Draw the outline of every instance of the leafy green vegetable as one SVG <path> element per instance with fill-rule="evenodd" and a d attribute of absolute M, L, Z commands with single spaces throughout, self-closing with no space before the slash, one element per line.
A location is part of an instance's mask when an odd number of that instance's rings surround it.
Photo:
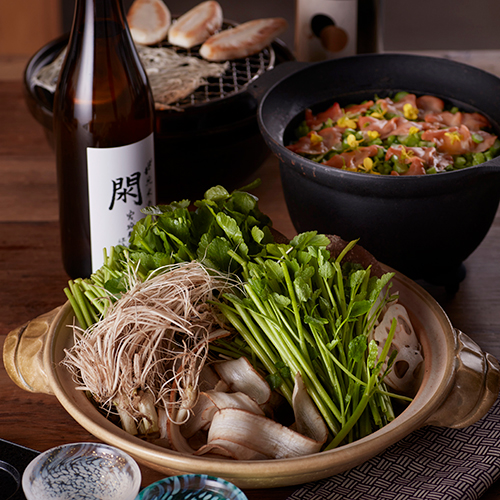
<path fill-rule="evenodd" d="M 295 377 L 299 372 L 308 391 L 333 435 L 328 448 L 360 438 L 394 418 L 390 396 L 382 380 L 394 361 L 393 354 L 384 373 L 380 374 L 390 343 L 390 334 L 382 356 L 378 357 L 378 348 L 369 337 L 380 312 L 390 298 L 391 272 L 379 277 L 357 264 L 343 263 L 344 256 L 357 242 L 352 241 L 334 261 L 328 252 L 329 238 L 314 231 L 299 234 L 288 244 L 276 243 L 270 229 L 271 220 L 259 211 L 257 198 L 243 190 L 229 192 L 220 185 L 207 190 L 204 198 L 192 203 L 188 200 L 143 209 L 145 217 L 134 225 L 128 246 L 116 246 L 104 255 L 104 265 L 88 279 L 72 280 L 65 291 L 81 326 L 87 329 L 103 315 L 108 307 L 130 288 L 130 277 L 136 275 L 143 280 L 162 266 L 197 259 L 207 267 L 239 278 L 242 285 L 213 302 L 237 332 L 231 340 L 222 339 L 210 345 L 213 352 L 235 357 L 246 356 L 265 376 L 272 388 L 278 390 L 291 404 Z"/>
<path fill-rule="evenodd" d="M 259 358 L 268 373 L 268 379 L 291 401 L 295 373 L 300 373 L 308 391 L 327 423 L 334 437 L 328 446 L 333 448 L 345 440 L 350 441 L 364 436 L 378 426 L 384 425 L 394 417 L 386 389 L 379 375 L 385 355 L 377 361 L 377 347 L 368 337 L 381 310 L 390 297 L 387 287 L 393 273 L 388 273 L 380 278 L 371 275 L 370 270 L 349 263 L 342 265 L 343 256 L 355 243 L 350 244 L 336 261 L 332 261 L 327 250 L 328 238 L 315 232 L 298 234 L 288 245 L 270 244 L 256 262 L 249 262 L 242 287 L 243 295 L 225 294 L 225 301 L 218 306 Z M 277 369 L 278 363 L 284 363 L 291 371 L 288 377 Z"/>
<path fill-rule="evenodd" d="M 115 300 L 127 289 L 129 276 L 135 274 L 144 279 L 158 268 L 169 264 L 197 260 L 218 271 L 242 274 L 242 264 L 257 256 L 265 249 L 265 245 L 274 241 L 270 229 L 271 220 L 259 211 L 256 197 L 239 189 L 230 194 L 223 186 L 215 186 L 206 192 L 204 199 L 195 201 L 193 210 L 190 200 L 182 200 L 166 205 L 151 206 L 143 210 L 146 216 L 135 224 L 131 234 L 128 247 L 118 246 L 111 249 L 109 255 L 105 255 L 104 265 L 88 279 L 78 279 L 70 283 L 65 292 L 73 307 L 81 326 L 87 329 L 104 313 L 109 302 Z M 256 182 L 248 187 L 256 187 Z"/>

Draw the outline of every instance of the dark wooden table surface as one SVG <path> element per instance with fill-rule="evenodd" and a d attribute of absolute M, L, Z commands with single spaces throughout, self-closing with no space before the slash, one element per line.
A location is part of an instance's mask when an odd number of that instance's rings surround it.
<path fill-rule="evenodd" d="M 25 63 L 24 59 L 0 58 L 0 347 L 9 331 L 65 302 L 63 290 L 68 278 L 63 270 L 60 255 L 55 166 L 54 156 L 40 127 L 30 115 L 24 103 L 20 71 Z M 449 316 L 454 326 L 465 332 L 485 350 L 500 358 L 500 216 L 496 217 L 494 225 L 481 245 L 466 262 L 467 275 L 455 296 L 450 296 L 441 288 L 422 284 L 438 300 Z M 53 396 L 26 392 L 15 385 L 6 374 L 4 366 L 0 363 L 0 438 L 41 451 L 68 442 L 97 440 L 72 419 Z M 256 173 L 264 182 L 256 193 L 259 197 L 261 209 L 273 219 L 275 228 L 288 236 L 293 236 L 295 231 L 288 216 L 281 189 L 277 162 L 271 157 Z M 295 488 L 291 487 L 267 491 L 255 490 L 246 491 L 250 499 L 285 499 Z M 142 465 L 143 485 L 149 484 L 163 476 Z M 500 499 L 500 484 L 494 484 L 485 495 L 486 499 Z"/>

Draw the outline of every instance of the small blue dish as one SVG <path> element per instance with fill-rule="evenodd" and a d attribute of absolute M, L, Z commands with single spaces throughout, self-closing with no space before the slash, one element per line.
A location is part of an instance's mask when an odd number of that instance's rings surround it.
<path fill-rule="evenodd" d="M 245 494 L 237 487 L 233 484 L 220 478 L 199 474 L 187 474 L 185 475 L 173 476 L 163 479 L 152 484 L 141 491 L 138 495 L 135 500 L 243 500 L 248 500 Z"/>

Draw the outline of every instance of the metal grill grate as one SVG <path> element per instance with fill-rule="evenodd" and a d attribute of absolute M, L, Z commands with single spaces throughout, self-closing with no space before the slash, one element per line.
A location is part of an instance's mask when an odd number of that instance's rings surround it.
<path fill-rule="evenodd" d="M 173 105 L 180 108 L 211 102 L 231 96 L 245 90 L 250 83 L 256 79 L 266 71 L 273 68 L 275 63 L 275 53 L 272 46 L 268 46 L 258 53 L 243 59 L 229 61 L 230 65 L 228 69 L 224 74 L 217 78 L 208 78 L 206 84 L 201 86 L 190 95 Z M 199 46 L 191 49 L 185 49 L 171 45 L 167 42 L 162 42 L 159 46 L 168 48 L 174 50 L 180 54 L 195 57 L 202 58 L 199 54 Z"/>

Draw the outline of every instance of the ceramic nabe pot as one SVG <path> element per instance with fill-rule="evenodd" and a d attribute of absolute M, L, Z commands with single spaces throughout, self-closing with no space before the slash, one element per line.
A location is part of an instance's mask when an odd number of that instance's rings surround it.
<path fill-rule="evenodd" d="M 185 473 L 200 473 L 224 478 L 242 488 L 268 488 L 295 485 L 317 480 L 337 474 L 363 463 L 414 431 L 426 425 L 460 428 L 466 427 L 484 416 L 496 400 L 500 387 L 500 366 L 493 356 L 485 352 L 465 334 L 454 328 L 438 303 L 421 286 L 396 271 L 392 289 L 398 291 L 401 303 L 407 308 L 423 349 L 424 367 L 421 384 L 413 401 L 397 418 L 383 428 L 364 438 L 333 450 L 297 458 L 255 461 L 234 461 L 185 455 L 141 440 L 127 433 L 100 414 L 82 391 L 76 390 L 70 373 L 60 363 L 64 356 L 64 348 L 71 347 L 73 340 L 72 325 L 75 318 L 69 302 L 9 333 L 4 345 L 4 364 L 11 379 L 25 390 L 54 394 L 61 404 L 76 421 L 97 438 L 130 454 L 138 461 L 167 475 Z M 384 271 L 393 271 L 386 266 L 382 266 Z"/>

